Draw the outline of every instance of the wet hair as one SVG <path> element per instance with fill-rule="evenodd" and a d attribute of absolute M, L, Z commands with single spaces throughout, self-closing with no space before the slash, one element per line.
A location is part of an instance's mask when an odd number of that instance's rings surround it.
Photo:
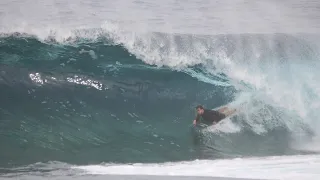
<path fill-rule="evenodd" d="M 195 107 L 197 108 L 195 109 L 203 109 L 205 108 L 201 105 L 199 105 Z"/>

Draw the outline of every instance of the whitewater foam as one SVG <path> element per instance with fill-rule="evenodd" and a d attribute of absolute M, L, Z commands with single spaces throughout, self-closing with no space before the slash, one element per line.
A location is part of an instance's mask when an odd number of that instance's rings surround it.
<path fill-rule="evenodd" d="M 87 174 L 134 175 L 158 175 L 181 176 L 198 176 L 221 177 L 246 178 L 280 179 L 318 179 L 320 176 L 319 170 L 320 170 L 320 155 L 305 155 L 303 156 L 285 156 L 261 158 L 240 158 L 224 160 L 198 160 L 190 162 L 167 163 L 159 164 L 110 164 L 100 165 L 78 166 L 74 166 L 71 168 L 83 170 Z"/>
<path fill-rule="evenodd" d="M 232 123 L 233 122 L 229 119 L 231 118 L 226 118 L 226 119 L 219 123 L 213 126 L 208 127 L 204 132 L 208 131 L 214 133 L 237 133 L 241 131 L 241 127 L 239 125 Z"/>

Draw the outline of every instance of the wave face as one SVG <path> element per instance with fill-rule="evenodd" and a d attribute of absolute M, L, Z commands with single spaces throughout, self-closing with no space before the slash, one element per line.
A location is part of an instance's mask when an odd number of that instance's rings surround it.
<path fill-rule="evenodd" d="M 187 74 L 166 68 L 159 68 L 148 65 L 137 59 L 121 46 L 104 44 L 104 42 L 80 43 L 73 45 L 45 44 L 33 38 L 7 37 L 1 39 L 1 99 L 1 137 L 2 147 L 1 151 L 2 165 L 9 164 L 21 164 L 55 160 L 72 163 L 127 162 L 146 162 L 193 159 L 197 156 L 190 144 L 188 126 L 194 117 L 194 108 L 197 103 L 206 102 L 212 106 L 228 102 L 232 97 L 225 96 L 225 92 L 232 91 L 232 87 L 221 87 L 201 82 Z"/>
<path fill-rule="evenodd" d="M 203 36 L 155 33 L 137 34 L 121 31 L 116 31 L 105 29 L 84 30 L 96 35 L 89 40 L 79 36 L 83 31 L 60 42 L 51 37 L 40 40 L 31 35 L 18 33 L 4 34 L 1 40 L 1 77 L 0 81 L 1 97 L 0 109 L 1 115 L 1 166 L 24 165 L 38 162 L 59 161 L 74 164 L 94 164 L 104 162 L 128 163 L 145 162 L 160 162 L 254 156 L 284 155 L 317 152 L 317 145 L 313 139 L 318 137 L 317 130 L 319 126 L 317 115 L 319 93 L 318 80 L 318 50 L 314 40 L 319 38 L 315 35 L 297 35 L 275 34 L 262 35 L 254 34 Z M 194 107 L 198 104 L 203 104 L 210 109 L 230 102 L 230 106 L 241 107 L 241 112 L 237 116 L 226 120 L 215 128 L 206 130 L 199 134 L 195 134 L 190 127 L 194 114 Z"/>

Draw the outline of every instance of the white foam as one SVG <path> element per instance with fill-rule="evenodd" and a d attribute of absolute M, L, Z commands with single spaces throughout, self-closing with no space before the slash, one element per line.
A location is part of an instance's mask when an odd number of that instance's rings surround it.
<path fill-rule="evenodd" d="M 188 162 L 165 163 L 159 164 L 135 164 L 131 165 L 127 164 L 113 164 L 99 165 L 79 166 L 75 166 L 72 168 L 83 170 L 88 174 L 102 174 L 125 175 L 158 175 L 181 176 L 199 176 L 222 177 L 247 178 L 279 179 L 295 179 L 299 180 L 304 179 L 320 179 L 320 155 L 306 155 L 304 156 L 284 156 L 260 158 L 241 158 L 225 160 L 200 160 Z"/>
<path fill-rule="evenodd" d="M 236 133 L 241 131 L 241 127 L 239 125 L 232 123 L 233 122 L 229 119 L 231 118 L 226 118 L 226 119 L 213 126 L 211 126 L 205 129 L 204 132 L 208 131 L 214 133 L 221 133 L 219 132 L 228 133 Z"/>

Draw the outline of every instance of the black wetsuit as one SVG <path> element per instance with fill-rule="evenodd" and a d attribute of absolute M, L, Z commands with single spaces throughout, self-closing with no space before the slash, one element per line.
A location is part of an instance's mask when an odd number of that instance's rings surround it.
<path fill-rule="evenodd" d="M 199 122 L 200 118 L 201 117 L 202 117 L 204 121 L 203 123 L 208 124 L 212 124 L 213 122 L 217 122 L 216 123 L 220 121 L 226 117 L 226 115 L 222 113 L 221 113 L 218 111 L 206 109 L 204 109 L 204 111 L 202 115 L 197 115 L 196 119 L 197 123 Z"/>

